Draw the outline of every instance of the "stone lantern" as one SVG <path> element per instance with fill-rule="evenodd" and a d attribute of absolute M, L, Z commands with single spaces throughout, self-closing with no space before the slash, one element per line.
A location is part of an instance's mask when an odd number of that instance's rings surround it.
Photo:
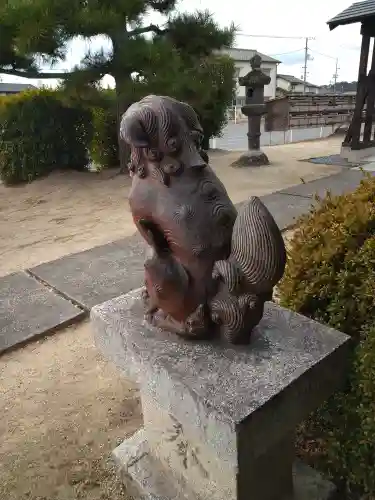
<path fill-rule="evenodd" d="M 236 161 L 232 165 L 236 167 L 240 167 L 268 165 L 269 161 L 265 153 L 260 148 L 261 124 L 261 117 L 266 113 L 266 107 L 264 103 L 264 86 L 271 82 L 271 78 L 262 72 L 260 68 L 262 60 L 260 55 L 256 54 L 250 60 L 252 69 L 247 75 L 239 78 L 239 85 L 245 87 L 246 95 L 245 105 L 241 109 L 242 113 L 248 118 L 248 151 L 244 154 Z"/>

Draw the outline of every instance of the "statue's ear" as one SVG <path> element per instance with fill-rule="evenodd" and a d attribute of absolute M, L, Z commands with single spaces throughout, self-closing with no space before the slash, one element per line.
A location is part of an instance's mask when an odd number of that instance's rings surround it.
<path fill-rule="evenodd" d="M 201 149 L 200 151 L 199 149 L 199 153 L 205 163 L 208 164 L 209 162 L 209 157 L 207 152 Z"/>
<path fill-rule="evenodd" d="M 194 142 L 197 146 L 198 147 L 200 147 L 201 144 L 204 136 L 203 134 L 200 130 L 194 129 L 196 130 L 191 130 L 190 134 Z"/>
<path fill-rule="evenodd" d="M 126 112 L 123 116 L 121 120 L 120 127 L 120 137 L 128 144 L 133 147 L 138 148 L 148 148 L 150 143 L 148 135 L 144 128 L 141 120 L 138 113 L 130 113 Z"/>

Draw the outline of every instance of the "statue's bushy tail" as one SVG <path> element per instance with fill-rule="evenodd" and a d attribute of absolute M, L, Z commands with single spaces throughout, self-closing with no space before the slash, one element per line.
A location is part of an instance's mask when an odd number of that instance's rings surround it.
<path fill-rule="evenodd" d="M 258 197 L 251 197 L 240 209 L 234 225 L 232 236 L 232 245 L 230 258 L 240 269 L 249 288 L 253 288 L 259 293 L 266 293 L 270 291 L 282 277 L 285 269 L 286 261 L 286 251 L 284 241 L 280 231 L 272 215 Z"/>

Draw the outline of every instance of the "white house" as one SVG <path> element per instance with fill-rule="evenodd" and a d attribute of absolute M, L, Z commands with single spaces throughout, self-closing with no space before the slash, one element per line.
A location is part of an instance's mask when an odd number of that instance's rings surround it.
<path fill-rule="evenodd" d="M 276 92 L 279 96 L 283 95 L 287 93 L 299 93 L 320 94 L 320 86 L 316 85 L 306 82 L 306 87 L 302 80 L 290 75 L 281 74 L 277 74 L 277 87 Z"/>
<path fill-rule="evenodd" d="M 276 97 L 277 73 L 277 67 L 280 62 L 278 60 L 254 50 L 235 48 L 229 48 L 227 49 L 222 49 L 220 52 L 228 55 L 233 58 L 235 63 L 237 83 L 236 96 L 236 101 L 234 104 L 237 106 L 243 106 L 245 103 L 245 88 L 238 85 L 238 78 L 246 75 L 251 69 L 250 60 L 255 54 L 259 54 L 261 56 L 262 60 L 261 68 L 264 73 L 270 76 L 271 80 L 270 84 L 266 86 L 264 90 L 265 94 L 265 101 Z"/>

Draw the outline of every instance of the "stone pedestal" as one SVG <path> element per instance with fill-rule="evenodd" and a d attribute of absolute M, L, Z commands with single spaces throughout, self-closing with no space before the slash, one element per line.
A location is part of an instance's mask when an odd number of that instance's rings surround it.
<path fill-rule="evenodd" d="M 244 167 L 259 166 L 269 165 L 269 161 L 267 155 L 260 149 L 256 149 L 254 150 L 250 150 L 240 156 L 237 160 L 232 163 L 232 166 L 238 168 Z"/>
<path fill-rule="evenodd" d="M 253 341 L 249 346 L 233 347 L 221 343 L 189 342 L 150 326 L 144 321 L 139 289 L 94 308 L 91 315 L 97 345 L 124 373 L 139 383 L 144 417 L 144 428 L 113 451 L 130 495 L 145 499 L 276 500 L 313 500 L 330 498 L 334 490 L 332 484 L 322 479 L 318 474 L 294 459 L 294 431 L 297 425 L 338 387 L 343 378 L 349 337 L 270 303 L 266 305 L 264 317 L 254 332 Z"/>

